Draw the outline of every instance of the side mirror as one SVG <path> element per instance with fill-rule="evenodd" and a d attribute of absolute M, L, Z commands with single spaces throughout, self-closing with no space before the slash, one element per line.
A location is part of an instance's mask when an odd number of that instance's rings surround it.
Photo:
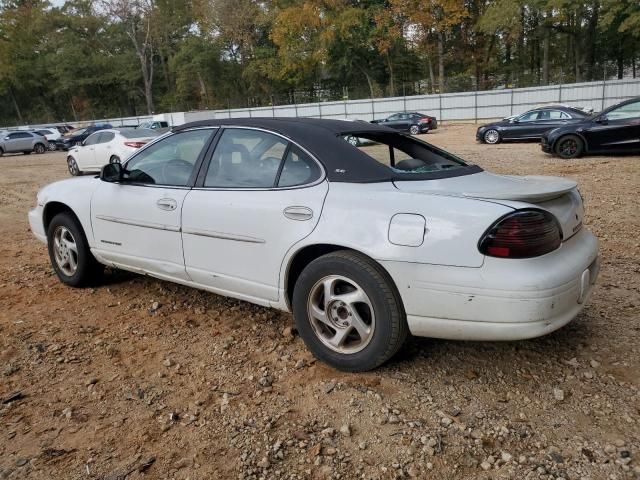
<path fill-rule="evenodd" d="M 595 119 L 595 122 L 600 124 L 604 124 L 604 125 L 608 124 L 608 117 L 605 115 L 603 115 Z"/>
<path fill-rule="evenodd" d="M 103 166 L 100 173 L 100 179 L 105 182 L 114 183 L 121 182 L 123 178 L 124 170 L 120 163 L 110 163 Z"/>
<path fill-rule="evenodd" d="M 10 140 L 10 138 L 11 137 L 7 136 L 6 135 L 5 140 Z"/>

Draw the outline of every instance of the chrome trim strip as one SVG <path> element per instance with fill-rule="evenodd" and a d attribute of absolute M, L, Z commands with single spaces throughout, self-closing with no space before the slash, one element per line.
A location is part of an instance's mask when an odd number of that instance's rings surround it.
<path fill-rule="evenodd" d="M 181 233 L 186 234 L 228 240 L 250 243 L 263 244 L 267 242 L 263 239 L 253 237 L 231 234 L 200 229 L 190 228 L 192 229 L 183 229 Z"/>
<path fill-rule="evenodd" d="M 150 222 L 138 221 L 129 220 L 110 216 L 102 215 L 96 215 L 96 218 L 105 221 L 122 224 L 141 227 L 174 232 L 180 232 L 181 228 L 178 226 L 167 225 Z"/>

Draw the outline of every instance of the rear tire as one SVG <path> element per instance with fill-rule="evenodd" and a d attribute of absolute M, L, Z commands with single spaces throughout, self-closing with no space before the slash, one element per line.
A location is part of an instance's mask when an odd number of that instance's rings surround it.
<path fill-rule="evenodd" d="M 114 155 L 110 158 L 109 163 L 121 163 L 121 161 L 119 157 Z"/>
<path fill-rule="evenodd" d="M 554 148 L 555 152 L 560 158 L 567 159 L 572 159 L 580 157 L 584 150 L 584 142 L 578 135 L 566 135 L 557 140 Z"/>
<path fill-rule="evenodd" d="M 292 302 L 296 326 L 301 337 L 315 357 L 339 370 L 353 372 L 370 370 L 378 367 L 391 358 L 402 346 L 408 334 L 406 317 L 400 296 L 387 272 L 378 264 L 360 253 L 349 251 L 337 251 L 320 257 L 310 263 L 301 273 L 295 284 Z"/>
<path fill-rule="evenodd" d="M 72 176 L 78 176 L 82 174 L 82 172 L 80 171 L 76 161 L 73 156 L 69 156 L 67 159 L 67 163 L 69 172 Z"/>
<path fill-rule="evenodd" d="M 412 125 L 409 130 L 412 135 L 417 135 L 420 133 L 420 129 L 418 125 Z"/>
<path fill-rule="evenodd" d="M 47 230 L 47 241 L 50 260 L 53 268 L 61 282 L 72 287 L 83 287 L 95 285 L 101 277 L 104 267 L 96 261 L 91 252 L 83 230 L 77 219 L 69 212 L 63 212 L 56 215 L 51 221 Z"/>
<path fill-rule="evenodd" d="M 38 143 L 34 146 L 34 152 L 37 154 L 43 154 L 46 150 L 44 144 Z"/>

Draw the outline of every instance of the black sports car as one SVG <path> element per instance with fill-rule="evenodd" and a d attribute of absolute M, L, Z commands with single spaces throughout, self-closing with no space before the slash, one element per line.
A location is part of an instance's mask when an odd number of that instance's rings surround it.
<path fill-rule="evenodd" d="M 640 153 L 640 96 L 610 107 L 579 122 L 554 129 L 545 133 L 541 139 L 541 147 L 544 152 L 554 154 L 566 159 L 578 157 L 586 153 Z"/>
<path fill-rule="evenodd" d="M 543 133 L 554 128 L 582 121 L 590 115 L 585 111 L 565 106 L 547 106 L 530 110 L 518 116 L 508 118 L 501 121 L 480 126 L 477 130 L 476 139 L 484 143 L 493 144 L 510 140 L 539 140 Z"/>
<path fill-rule="evenodd" d="M 66 151 L 75 146 L 81 144 L 88 136 L 97 131 L 100 130 L 112 128 L 111 124 L 100 124 L 98 125 L 94 125 L 84 128 L 75 131 L 68 135 L 63 136 L 56 140 L 56 145 L 57 149 Z"/>
<path fill-rule="evenodd" d="M 395 113 L 384 119 L 371 120 L 371 123 L 379 124 L 399 130 L 408 131 L 414 135 L 421 133 L 426 133 L 437 128 L 437 121 L 436 117 L 416 112 L 404 112 L 402 113 Z"/>

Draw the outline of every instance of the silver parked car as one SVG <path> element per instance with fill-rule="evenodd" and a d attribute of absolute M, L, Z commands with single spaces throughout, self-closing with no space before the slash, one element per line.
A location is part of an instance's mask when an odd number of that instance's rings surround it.
<path fill-rule="evenodd" d="M 25 154 L 29 154 L 33 152 L 40 154 L 45 152 L 48 148 L 48 142 L 46 138 L 33 132 L 25 131 L 5 131 L 0 133 L 0 156 L 6 153 L 17 153 L 21 152 Z"/>

